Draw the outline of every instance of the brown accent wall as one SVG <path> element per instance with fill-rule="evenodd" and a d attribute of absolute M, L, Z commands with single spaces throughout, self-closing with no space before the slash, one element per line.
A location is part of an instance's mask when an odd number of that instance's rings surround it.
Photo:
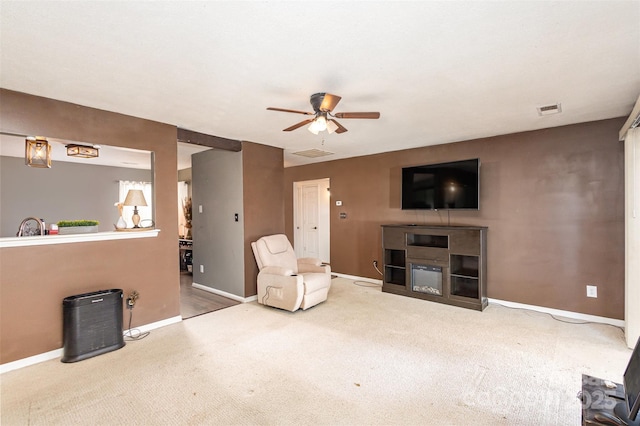
<path fill-rule="evenodd" d="M 126 294 L 135 289 L 141 294 L 134 311 L 132 327 L 179 316 L 179 275 L 177 237 L 177 155 L 176 128 L 169 125 L 2 89 L 0 93 L 0 117 L 2 130 L 69 140 L 155 151 L 155 171 L 154 178 L 156 226 L 161 232 L 157 238 L 153 238 L 0 249 L 0 363 L 5 363 L 57 349 L 62 346 L 62 298 L 75 294 L 111 288 L 122 288 Z M 125 327 L 128 326 L 128 316 L 125 312 Z"/>
<path fill-rule="evenodd" d="M 619 319 L 624 319 L 624 189 L 623 146 L 617 137 L 624 118 L 575 125 L 333 161 L 284 169 L 285 227 L 291 239 L 293 235 L 293 182 L 324 178 L 331 178 L 331 270 L 344 274 L 381 279 L 371 264 L 374 259 L 381 265 L 381 225 L 388 223 L 475 225 L 488 226 L 488 296 L 492 298 Z M 467 159 L 481 158 L 481 184 L 480 207 L 479 211 L 404 211 L 400 209 L 401 168 L 407 166 Z M 598 285 L 598 298 L 586 298 L 586 284 Z M 342 208 L 334 206 L 337 199 L 343 202 Z M 339 219 L 340 212 L 348 214 L 346 219 Z"/>
<path fill-rule="evenodd" d="M 249 142 L 243 142 L 242 150 L 243 156 L 243 176 L 245 259 L 245 297 L 249 297 L 257 294 L 257 278 L 258 270 L 250 244 L 265 235 L 284 233 L 284 203 L 283 182 L 284 178 L 283 157 L 283 149 Z"/>

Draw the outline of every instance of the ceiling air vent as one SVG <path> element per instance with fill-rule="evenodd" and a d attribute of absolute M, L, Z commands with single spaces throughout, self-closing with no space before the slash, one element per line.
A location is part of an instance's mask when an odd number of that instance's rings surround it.
<path fill-rule="evenodd" d="M 555 104 L 543 106 L 538 107 L 537 109 L 540 116 L 555 114 L 562 112 L 561 105 L 562 104 L 559 103 Z"/>
<path fill-rule="evenodd" d="M 334 154 L 333 152 L 330 152 L 317 149 L 309 149 L 309 150 L 294 152 L 293 154 L 305 157 L 312 158 L 317 158 Z"/>

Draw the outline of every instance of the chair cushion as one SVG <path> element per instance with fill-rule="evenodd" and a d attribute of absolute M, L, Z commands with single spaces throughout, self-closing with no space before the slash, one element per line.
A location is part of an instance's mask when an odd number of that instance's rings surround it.
<path fill-rule="evenodd" d="M 255 244 L 255 251 L 260 260 L 258 264 L 261 269 L 267 266 L 274 266 L 292 270 L 294 274 L 298 273 L 297 259 L 295 253 L 286 236 L 282 234 L 277 234 L 260 238 Z"/>
<path fill-rule="evenodd" d="M 290 246 L 290 244 L 286 236 L 281 234 L 265 237 L 264 239 L 265 245 L 271 254 L 277 254 L 286 252 Z"/>
<path fill-rule="evenodd" d="M 304 288 L 304 293 L 309 294 L 314 292 L 320 289 L 324 289 L 329 287 L 331 283 L 331 275 L 324 273 L 303 273 Z"/>

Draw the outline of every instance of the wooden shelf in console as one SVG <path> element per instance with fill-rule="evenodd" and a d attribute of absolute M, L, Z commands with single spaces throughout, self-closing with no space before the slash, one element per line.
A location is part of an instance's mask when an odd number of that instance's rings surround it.
<path fill-rule="evenodd" d="M 487 306 L 486 285 L 486 227 L 457 226 L 401 225 L 382 225 L 383 267 L 384 274 L 382 291 L 442 303 L 478 310 L 482 310 Z"/>

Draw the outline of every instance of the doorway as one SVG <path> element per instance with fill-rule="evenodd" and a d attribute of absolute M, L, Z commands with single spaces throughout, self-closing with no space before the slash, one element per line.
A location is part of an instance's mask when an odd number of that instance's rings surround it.
<path fill-rule="evenodd" d="M 240 302 L 193 286 L 193 246 L 191 222 L 191 206 L 193 181 L 192 164 L 192 155 L 205 151 L 211 150 L 211 148 L 182 142 L 178 142 L 178 215 L 180 258 L 180 312 L 183 320 L 239 304 Z"/>
<path fill-rule="evenodd" d="M 308 181 L 294 182 L 294 247 L 297 257 L 311 257 L 320 258 L 323 262 L 330 263 L 330 178 L 324 178 Z"/>

